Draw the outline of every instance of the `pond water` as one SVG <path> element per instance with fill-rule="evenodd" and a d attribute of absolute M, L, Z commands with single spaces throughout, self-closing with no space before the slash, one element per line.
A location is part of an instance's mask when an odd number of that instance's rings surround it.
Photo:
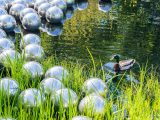
<path fill-rule="evenodd" d="M 155 65 L 160 64 L 160 41 L 159 43 L 160 37 L 160 6 L 156 0 L 124 0 L 126 1 L 119 0 L 115 0 L 110 3 L 109 1 L 107 8 L 110 11 L 104 12 L 98 8 L 98 0 L 88 0 L 88 5 L 87 9 L 83 10 L 68 11 L 68 17 L 71 17 L 71 19 L 68 19 L 63 26 L 60 26 L 56 32 L 62 32 L 61 36 L 53 37 L 48 35 L 42 32 L 41 36 L 43 40 L 42 46 L 44 47 L 45 51 L 48 56 L 52 56 L 56 55 L 58 58 L 63 60 L 78 61 L 82 63 L 86 63 L 91 62 L 89 54 L 87 48 L 89 49 L 93 56 L 96 62 L 100 62 L 105 63 L 109 61 L 111 55 L 115 54 L 119 54 L 123 56 L 123 58 L 135 58 L 140 64 L 148 62 L 149 64 L 153 64 Z"/>

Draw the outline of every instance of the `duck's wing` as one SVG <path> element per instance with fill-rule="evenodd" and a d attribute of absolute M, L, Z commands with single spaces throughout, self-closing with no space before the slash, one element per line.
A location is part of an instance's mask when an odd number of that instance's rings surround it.
<path fill-rule="evenodd" d="M 119 64 L 121 68 L 122 71 L 130 69 L 135 63 L 136 62 L 135 59 L 130 59 L 128 60 L 124 60 L 119 62 Z"/>

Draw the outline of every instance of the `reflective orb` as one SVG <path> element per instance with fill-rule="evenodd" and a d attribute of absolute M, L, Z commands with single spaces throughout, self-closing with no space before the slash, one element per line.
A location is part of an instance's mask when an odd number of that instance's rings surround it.
<path fill-rule="evenodd" d="M 2 15 L 0 18 L 0 28 L 1 28 L 7 32 L 13 32 L 17 24 L 16 25 L 16 21 L 14 17 L 10 15 Z"/>
<path fill-rule="evenodd" d="M 28 45 L 24 48 L 23 53 L 26 59 L 29 60 L 39 60 L 43 59 L 45 54 L 43 49 L 40 45 L 34 44 L 30 44 Z"/>
<path fill-rule="evenodd" d="M 30 108 L 35 107 L 39 107 L 44 103 L 45 99 L 45 97 L 43 93 L 41 93 L 41 91 L 35 88 L 30 88 L 28 89 L 27 89 L 21 92 L 20 96 L 19 97 L 19 104 L 21 104 L 26 107 L 32 107 Z"/>
<path fill-rule="evenodd" d="M 33 13 L 29 13 L 25 15 L 22 20 L 22 24 L 24 28 L 24 29 L 31 30 L 35 30 L 39 29 L 39 28 L 41 24 L 41 20 L 39 16 L 37 15 L 39 14 Z"/>
<path fill-rule="evenodd" d="M 72 18 L 74 13 L 74 9 L 72 8 L 68 8 L 65 14 L 66 19 L 68 20 Z"/>
<path fill-rule="evenodd" d="M 55 6 L 50 8 L 49 8 L 46 13 L 46 20 L 51 23 L 59 23 L 63 20 L 64 14 L 63 16 L 63 11 L 59 8 Z"/>
<path fill-rule="evenodd" d="M 52 93 L 55 93 L 56 91 L 61 89 L 64 88 L 63 82 L 62 84 L 61 81 L 58 80 L 54 78 L 47 78 L 43 80 L 42 80 L 40 84 L 40 88 L 43 92 L 44 90 L 44 93 L 48 95 Z"/>
<path fill-rule="evenodd" d="M 96 95 L 92 94 L 94 95 L 90 94 L 92 95 L 87 96 L 80 101 L 79 107 L 79 111 L 82 113 L 87 114 L 89 111 L 89 113 L 92 112 L 92 114 L 96 115 L 99 114 L 104 114 L 105 112 L 105 104 L 106 106 L 105 99 L 103 97 Z"/>
<path fill-rule="evenodd" d="M 61 25 L 48 24 L 48 22 L 45 27 L 45 29 L 48 35 L 53 36 L 58 36 L 62 34 L 63 29 L 63 25 L 59 24 Z"/>
<path fill-rule="evenodd" d="M 29 13 L 36 13 L 36 11 L 34 9 L 30 8 L 27 8 L 23 9 L 20 13 L 20 20 L 22 21 L 24 16 Z"/>
<path fill-rule="evenodd" d="M 65 2 L 66 2 L 68 7 L 73 7 L 71 6 L 75 4 L 75 0 L 65 0 Z"/>
<path fill-rule="evenodd" d="M 0 16 L 3 15 L 7 15 L 8 14 L 6 10 L 2 8 L 0 8 Z"/>
<path fill-rule="evenodd" d="M 7 11 L 8 7 L 7 2 L 4 0 L 0 0 L 0 8 L 6 9 Z"/>
<path fill-rule="evenodd" d="M 93 119 L 86 116 L 75 116 L 77 117 L 73 117 L 72 120 L 91 120 Z"/>
<path fill-rule="evenodd" d="M 42 3 L 38 8 L 38 14 L 43 18 L 45 18 L 46 14 L 46 12 L 51 6 L 52 8 L 52 5 L 46 2 L 47 3 Z"/>
<path fill-rule="evenodd" d="M 48 70 L 47 71 L 45 75 L 46 78 L 55 78 L 61 81 L 64 79 L 66 79 L 69 74 L 67 70 L 61 66 L 55 66 L 53 67 Z"/>
<path fill-rule="evenodd" d="M 110 2 L 104 2 L 100 0 L 99 3 L 98 8 L 99 6 L 99 10 L 106 13 L 110 11 L 112 7 L 112 3 Z"/>
<path fill-rule="evenodd" d="M 24 70 L 30 74 L 32 78 L 39 77 L 41 77 L 43 74 L 43 68 L 41 64 L 37 62 L 33 61 L 32 61 L 25 63 L 23 66 Z"/>
<path fill-rule="evenodd" d="M 0 80 L 0 91 L 7 95 L 8 96 L 16 96 L 14 95 L 18 94 L 19 90 L 19 83 L 11 78 L 3 78 L 1 79 Z"/>
<path fill-rule="evenodd" d="M 107 63 L 103 66 L 103 70 L 107 72 L 108 73 L 114 73 L 114 67 L 115 63 L 113 62 L 109 62 Z"/>
<path fill-rule="evenodd" d="M 98 78 L 91 78 L 86 81 L 84 83 L 82 87 L 82 91 L 89 94 L 94 93 L 101 95 L 103 95 L 107 93 L 107 87 L 104 81 Z"/>
<path fill-rule="evenodd" d="M 35 1 L 33 0 L 24 0 L 26 3 L 28 7 L 34 8 L 34 5 Z"/>
<path fill-rule="evenodd" d="M 8 2 L 9 8 L 16 4 L 21 4 L 26 6 L 27 8 L 26 3 L 24 0 L 8 0 Z"/>
<path fill-rule="evenodd" d="M 58 106 L 63 105 L 64 108 L 68 108 L 70 104 L 71 105 L 75 105 L 76 104 L 78 100 L 78 96 L 77 95 L 73 90 L 69 89 L 65 88 L 67 89 L 61 89 L 56 92 L 57 93 L 52 93 L 51 97 L 51 101 L 56 105 L 54 106 Z"/>
<path fill-rule="evenodd" d="M 53 6 L 56 6 L 63 10 L 65 12 L 67 8 L 67 5 L 65 1 L 63 0 L 52 0 L 51 3 Z"/>
<path fill-rule="evenodd" d="M 0 40 L 2 38 L 6 38 L 7 36 L 6 32 L 4 30 L 0 29 Z"/>
<path fill-rule="evenodd" d="M 6 50 L 13 49 L 15 48 L 14 43 L 9 39 L 5 38 L 1 38 L 0 41 L 0 53 L 1 53 Z"/>
<path fill-rule="evenodd" d="M 39 0 L 35 2 L 34 7 L 35 10 L 38 11 L 38 7 L 42 4 L 47 2 L 47 0 Z"/>
<path fill-rule="evenodd" d="M 13 16 L 18 20 L 19 20 L 20 14 L 21 11 L 26 8 L 26 6 L 22 4 L 14 4 L 10 9 L 9 14 Z"/>
<path fill-rule="evenodd" d="M 88 0 L 80 0 L 77 2 L 77 6 L 78 10 L 81 10 L 79 11 L 84 10 L 85 10 L 88 6 L 89 5 Z"/>
<path fill-rule="evenodd" d="M 30 44 L 35 44 L 40 45 L 41 43 L 41 39 L 38 35 L 34 34 L 27 34 L 23 36 L 23 38 L 20 43 L 20 47 L 23 48 Z"/>

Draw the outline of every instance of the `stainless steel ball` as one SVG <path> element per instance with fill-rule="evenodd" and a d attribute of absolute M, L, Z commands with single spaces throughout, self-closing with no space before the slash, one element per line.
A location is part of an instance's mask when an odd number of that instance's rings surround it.
<path fill-rule="evenodd" d="M 105 100 L 103 97 L 93 94 L 92 94 L 88 96 L 87 96 L 80 101 L 79 108 L 80 113 L 88 114 L 88 113 L 92 112 L 92 115 L 103 115 L 105 113 L 105 109 L 106 105 Z"/>
<path fill-rule="evenodd" d="M 52 93 L 51 97 L 51 101 L 56 105 L 54 106 L 58 106 L 58 108 L 61 104 L 64 108 L 67 108 L 71 105 L 75 105 L 77 103 L 78 99 L 77 95 L 73 90 L 66 88 L 65 89 L 61 89 L 56 92 L 57 93 Z"/>
<path fill-rule="evenodd" d="M 36 11 L 32 8 L 27 8 L 23 9 L 20 13 L 20 20 L 22 21 L 24 16 L 29 13 L 36 13 Z"/>
<path fill-rule="evenodd" d="M 5 95 L 9 96 L 13 96 L 17 95 L 20 89 L 19 88 L 19 83 L 13 79 L 11 78 L 3 78 L 1 79 L 0 80 L 0 91 L 4 93 Z"/>
<path fill-rule="evenodd" d="M 31 30 L 35 30 L 39 29 L 39 28 L 41 25 L 41 20 L 39 16 L 37 15 L 39 14 L 33 13 L 29 13 L 25 15 L 22 20 L 22 24 L 24 28 L 24 29 Z"/>
<path fill-rule="evenodd" d="M 2 15 L 0 18 L 0 28 L 1 28 L 7 32 L 13 32 L 17 25 L 16 21 L 14 17 L 10 15 Z"/>
<path fill-rule="evenodd" d="M 0 29 L 0 40 L 2 38 L 6 38 L 7 36 L 6 32 L 4 30 Z"/>
<path fill-rule="evenodd" d="M 89 2 L 88 4 L 88 0 L 81 0 L 77 2 L 77 6 L 78 10 L 81 10 L 79 11 L 84 10 L 88 7 Z"/>
<path fill-rule="evenodd" d="M 43 73 L 43 68 L 41 64 L 37 62 L 33 61 L 32 61 L 25 63 L 23 66 L 24 72 L 26 72 L 31 75 L 32 78 L 39 77 L 41 77 L 42 76 L 44 72 Z"/>
<path fill-rule="evenodd" d="M 50 95 L 52 92 L 52 94 L 56 92 L 56 91 L 61 89 L 64 88 L 63 82 L 62 84 L 61 81 L 58 80 L 54 78 L 47 78 L 43 80 L 42 80 L 40 84 L 40 88 L 46 95 Z"/>
<path fill-rule="evenodd" d="M 113 62 L 109 62 L 105 64 L 104 63 L 103 69 L 105 72 L 110 73 L 114 73 L 114 67 L 115 63 Z"/>
<path fill-rule="evenodd" d="M 22 104 L 23 106 L 31 108 L 36 107 L 40 107 L 45 101 L 45 97 L 43 93 L 39 90 L 35 88 L 31 88 L 27 89 L 21 92 L 20 96 L 19 97 L 19 104 Z"/>
<path fill-rule="evenodd" d="M 52 0 L 51 3 L 53 6 L 56 6 L 60 8 L 60 10 L 61 8 L 63 12 L 65 12 L 67 8 L 67 5 L 65 1 L 63 0 Z"/>
<path fill-rule="evenodd" d="M 53 6 L 51 4 L 46 2 L 47 3 L 42 3 L 38 8 L 38 15 L 39 13 L 40 17 L 45 18 L 46 14 L 46 11 Z"/>
<path fill-rule="evenodd" d="M 107 86 L 104 81 L 98 78 L 91 78 L 87 80 L 86 80 L 83 85 L 82 87 L 82 91 L 88 94 L 95 93 L 101 95 L 106 95 L 107 91 Z"/>
<path fill-rule="evenodd" d="M 55 6 L 50 8 L 49 8 L 46 13 L 46 20 L 51 23 L 61 23 L 63 19 L 64 15 L 63 12 L 59 7 Z"/>
<path fill-rule="evenodd" d="M 66 79 L 68 77 L 69 73 L 68 72 L 64 67 L 60 66 L 55 66 L 53 67 L 48 70 L 47 71 L 45 75 L 45 78 L 55 78 L 61 81 Z"/>
<path fill-rule="evenodd" d="M 24 0 L 26 3 L 28 7 L 34 8 L 34 6 L 35 0 Z"/>
<path fill-rule="evenodd" d="M 73 120 L 93 120 L 93 119 L 86 116 L 76 116 L 71 119 Z"/>
<path fill-rule="evenodd" d="M 10 9 L 9 14 L 13 16 L 14 16 L 18 21 L 20 17 L 20 13 L 24 8 L 25 10 L 26 6 L 22 4 L 14 4 Z"/>
<path fill-rule="evenodd" d="M 65 2 L 66 2 L 68 7 L 71 7 L 75 4 L 75 0 L 65 0 Z"/>
<path fill-rule="evenodd" d="M 3 15 L 7 15 L 8 14 L 6 10 L 2 8 L 0 8 L 0 16 Z"/>
<path fill-rule="evenodd" d="M 38 11 L 38 7 L 42 4 L 47 2 L 47 0 L 37 0 L 34 5 L 34 9 L 37 11 Z"/>
<path fill-rule="evenodd" d="M 74 9 L 72 8 L 68 8 L 65 14 L 66 21 L 67 20 L 68 20 L 72 18 L 74 13 Z"/>
<path fill-rule="evenodd" d="M 26 60 L 42 60 L 44 58 L 45 54 L 43 49 L 40 45 L 34 44 L 30 44 L 26 46 L 23 51 L 23 54 Z"/>
<path fill-rule="evenodd" d="M 51 23 L 46 23 L 45 25 L 45 29 L 48 35 L 53 36 L 58 36 L 62 34 L 63 29 L 63 25 L 59 24 L 60 25 L 49 24 Z"/>
<path fill-rule="evenodd" d="M 15 48 L 15 46 L 13 42 L 9 39 L 5 38 L 0 38 L 0 53 L 1 53 L 6 50 L 13 49 Z"/>
<path fill-rule="evenodd" d="M 112 7 L 112 3 L 111 2 L 107 2 L 99 1 L 98 7 L 100 11 L 101 11 L 106 13 L 110 11 Z"/>
<path fill-rule="evenodd" d="M 6 9 L 7 11 L 8 7 L 7 2 L 4 0 L 0 0 L 0 8 Z"/>

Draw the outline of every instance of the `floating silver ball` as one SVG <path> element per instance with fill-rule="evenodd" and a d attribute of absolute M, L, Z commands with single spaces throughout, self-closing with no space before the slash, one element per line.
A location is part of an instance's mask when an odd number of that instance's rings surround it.
<path fill-rule="evenodd" d="M 75 0 L 65 0 L 65 2 L 66 2 L 68 7 L 71 7 L 75 4 Z"/>
<path fill-rule="evenodd" d="M 31 88 L 27 89 L 22 92 L 21 93 L 19 97 L 19 104 L 21 104 L 26 107 L 32 108 L 35 107 L 39 107 L 44 103 L 45 99 L 45 97 L 43 93 L 41 93 L 41 91 L 35 88 Z"/>
<path fill-rule="evenodd" d="M 47 2 L 47 0 L 39 0 L 35 2 L 34 7 L 35 10 L 38 11 L 38 7 L 42 4 Z"/>
<path fill-rule="evenodd" d="M 41 64 L 37 62 L 33 61 L 29 61 L 31 62 L 28 62 L 23 65 L 23 69 L 30 74 L 32 78 L 39 77 L 41 77 L 43 74 L 43 68 Z"/>
<path fill-rule="evenodd" d="M 67 5 L 65 1 L 63 0 L 52 0 L 51 3 L 53 6 L 56 6 L 63 10 L 63 12 L 65 12 L 67 8 Z"/>
<path fill-rule="evenodd" d="M 43 49 L 40 45 L 34 44 L 30 44 L 28 45 L 24 48 L 23 53 L 26 59 L 29 60 L 42 60 L 43 59 L 45 54 Z"/>
<path fill-rule="evenodd" d="M 25 10 L 26 6 L 22 4 L 14 4 L 10 9 L 9 14 L 13 16 L 14 16 L 18 21 L 20 17 L 20 13 L 24 8 Z"/>
<path fill-rule="evenodd" d="M 77 95 L 73 90 L 69 89 L 65 88 L 67 89 L 61 89 L 56 92 L 57 93 L 52 93 L 51 97 L 51 101 L 56 105 L 54 106 L 60 106 L 62 104 L 64 108 L 68 108 L 70 104 L 71 105 L 75 105 L 76 104 L 78 100 L 78 96 Z"/>
<path fill-rule="evenodd" d="M 1 38 L 0 41 L 0 53 L 1 53 L 6 50 L 13 49 L 15 48 L 14 43 L 9 39 L 5 38 Z"/>
<path fill-rule="evenodd" d="M 86 116 L 75 116 L 77 117 L 73 117 L 72 120 L 91 120 L 93 119 Z"/>
<path fill-rule="evenodd" d="M 7 2 L 4 0 L 0 0 L 0 8 L 3 8 L 7 10 L 8 8 Z"/>
<path fill-rule="evenodd" d="M 105 64 L 104 63 L 103 70 L 106 71 L 108 73 L 114 73 L 114 67 L 115 63 L 113 62 L 109 62 Z"/>
<path fill-rule="evenodd" d="M 43 80 L 42 80 L 40 84 L 40 88 L 43 92 L 44 90 L 44 93 L 48 95 L 52 93 L 55 93 L 56 91 L 61 89 L 64 88 L 63 82 L 62 84 L 61 81 L 58 80 L 54 78 L 47 78 Z"/>
<path fill-rule="evenodd" d="M 100 11 L 102 11 L 106 13 L 110 11 L 112 7 L 112 3 L 111 2 L 107 2 L 99 1 L 98 7 Z"/>
<path fill-rule="evenodd" d="M 0 29 L 0 40 L 2 38 L 6 38 L 7 36 L 6 32 L 4 30 Z"/>
<path fill-rule="evenodd" d="M 5 95 L 10 96 L 14 96 L 18 94 L 19 90 L 19 83 L 11 78 L 3 78 L 1 79 L 0 80 L 0 91 L 4 93 Z"/>
<path fill-rule="evenodd" d="M 36 11 L 34 9 L 30 8 L 27 8 L 23 9 L 20 13 L 20 20 L 22 21 L 24 16 L 29 13 L 36 13 Z"/>
<path fill-rule="evenodd" d="M 1 28 L 7 32 L 13 32 L 16 27 L 17 26 L 16 21 L 14 17 L 10 15 L 2 15 L 0 18 L 0 28 Z"/>
<path fill-rule="evenodd" d="M 66 79 L 67 78 L 69 74 L 67 70 L 61 66 L 55 66 L 53 67 L 48 70 L 47 71 L 45 75 L 45 78 L 55 78 L 61 81 Z"/>
<path fill-rule="evenodd" d="M 43 18 L 45 18 L 46 14 L 46 12 L 50 7 L 51 9 L 52 5 L 46 2 L 47 3 L 42 3 L 38 8 L 38 14 Z"/>
<path fill-rule="evenodd" d="M 51 23 L 61 23 L 62 19 L 63 21 L 64 14 L 63 16 L 63 11 L 59 8 L 56 6 L 49 8 L 46 13 L 46 20 Z"/>
<path fill-rule="evenodd" d="M 84 10 L 88 7 L 89 2 L 88 4 L 88 0 L 81 0 L 77 2 L 77 6 L 78 10 L 81 10 L 79 11 Z"/>
<path fill-rule="evenodd" d="M 0 16 L 3 15 L 7 15 L 8 14 L 6 10 L 2 8 L 0 8 Z"/>
<path fill-rule="evenodd" d="M 28 7 L 34 8 L 34 5 L 35 1 L 33 0 L 24 0 L 26 3 Z"/>
<path fill-rule="evenodd" d="M 48 35 L 53 36 L 58 36 L 62 34 L 63 29 L 63 25 L 59 24 L 61 25 L 50 24 L 46 23 L 45 28 L 46 31 Z"/>
<path fill-rule="evenodd" d="M 94 94 L 90 94 L 92 95 L 87 96 L 80 101 L 79 107 L 79 111 L 82 113 L 87 114 L 87 110 L 90 114 L 91 111 L 93 115 L 99 115 L 99 114 L 103 115 L 105 112 L 105 106 L 106 108 L 105 104 L 106 106 L 105 99 L 102 97 Z"/>
<path fill-rule="evenodd" d="M 39 14 L 33 13 L 29 13 L 25 15 L 22 20 L 22 24 L 24 28 L 24 29 L 31 30 L 35 30 L 39 29 L 39 28 L 41 25 L 41 20 L 39 16 L 37 15 Z"/>
<path fill-rule="evenodd" d="M 74 13 L 74 9 L 72 8 L 68 8 L 65 14 L 66 20 L 71 19 L 72 18 Z"/>

